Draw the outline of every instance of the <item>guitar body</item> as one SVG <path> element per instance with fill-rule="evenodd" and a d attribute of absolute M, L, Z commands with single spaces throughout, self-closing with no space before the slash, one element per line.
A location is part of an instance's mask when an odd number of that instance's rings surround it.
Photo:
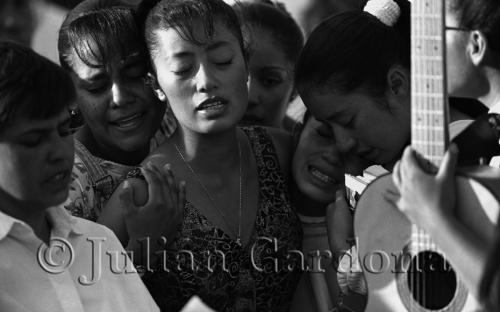
<path fill-rule="evenodd" d="M 396 191 L 391 175 L 385 175 L 372 182 L 363 193 L 357 205 L 355 217 L 355 231 L 358 241 L 359 258 L 363 269 L 368 290 L 368 299 L 366 311 L 370 312 L 389 311 L 473 311 L 479 307 L 474 297 L 469 295 L 465 287 L 459 280 L 452 269 L 447 265 L 448 272 L 442 280 L 438 278 L 437 282 L 442 281 L 444 285 L 436 285 L 436 279 L 429 286 L 440 291 L 437 301 L 426 307 L 422 306 L 415 298 L 415 290 L 410 289 L 408 281 L 410 277 L 409 268 L 410 263 L 414 263 L 418 257 L 411 250 L 412 225 L 402 213 L 386 199 L 385 194 Z M 471 229 L 486 241 L 491 241 L 494 234 L 494 230 L 500 209 L 500 169 L 488 167 L 477 167 L 469 170 L 465 170 L 457 178 L 457 216 L 467 227 Z M 431 254 L 438 255 L 434 252 L 427 253 L 420 248 L 418 254 L 425 258 Z"/>

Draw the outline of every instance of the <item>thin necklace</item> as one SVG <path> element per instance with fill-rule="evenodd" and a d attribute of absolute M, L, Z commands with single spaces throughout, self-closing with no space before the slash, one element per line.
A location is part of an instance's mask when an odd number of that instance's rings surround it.
<path fill-rule="evenodd" d="M 234 232 L 224 213 L 218 207 L 214 199 L 204 184 L 199 176 L 191 166 L 182 153 L 176 143 L 174 143 L 174 146 L 184 163 L 191 172 L 196 179 L 199 184 L 202 188 L 213 206 L 219 213 L 223 218 L 224 221 L 230 230 L 234 233 Z M 241 227 L 242 205 L 242 156 L 240 143 L 239 139 L 238 141 L 239 172 L 239 207 L 238 228 L 238 232 L 236 236 L 236 243 L 241 246 Z"/>

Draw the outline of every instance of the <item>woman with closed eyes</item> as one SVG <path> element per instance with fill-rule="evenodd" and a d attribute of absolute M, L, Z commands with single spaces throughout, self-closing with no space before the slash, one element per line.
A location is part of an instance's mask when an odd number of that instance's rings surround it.
<path fill-rule="evenodd" d="M 247 64 L 239 21 L 233 9 L 221 0 L 171 0 L 158 2 L 149 12 L 145 22 L 145 36 L 152 62 L 155 93 L 161 101 L 168 102 L 178 122 L 178 130 L 146 159 L 161 168 L 167 162 L 177 178 L 186 181 L 186 204 L 180 228 L 173 240 L 167 242 L 169 250 L 161 256 L 155 273 L 145 275 L 145 281 L 157 303 L 165 311 L 177 311 L 195 294 L 216 311 L 288 311 L 293 293 L 300 276 L 300 267 L 294 268 L 294 257 L 287 257 L 287 251 L 300 248 L 302 235 L 299 221 L 290 200 L 288 189 L 291 137 L 275 129 L 258 127 L 240 128 L 236 126 L 245 113 L 248 101 L 247 81 L 248 77 Z M 146 183 L 136 178 L 134 194 L 145 194 Z"/>

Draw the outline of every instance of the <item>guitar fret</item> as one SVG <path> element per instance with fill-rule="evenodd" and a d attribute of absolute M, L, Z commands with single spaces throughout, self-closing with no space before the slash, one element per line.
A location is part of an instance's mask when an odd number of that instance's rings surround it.
<path fill-rule="evenodd" d="M 412 145 L 418 145 L 422 146 L 431 145 L 435 147 L 443 147 L 445 143 L 436 141 L 422 140 L 413 140 L 412 138 Z"/>
<path fill-rule="evenodd" d="M 412 126 L 412 129 L 417 130 L 434 131 L 438 132 L 439 131 L 443 131 L 445 130 L 443 126 L 439 126 L 421 125 L 416 125 Z"/>
<path fill-rule="evenodd" d="M 443 76 L 441 75 L 423 74 L 414 74 L 413 76 L 417 78 L 421 78 L 431 80 L 443 80 Z"/>
<path fill-rule="evenodd" d="M 412 145 L 419 150 L 428 151 L 430 151 L 424 154 L 430 154 L 441 155 L 444 150 L 445 145 L 443 141 L 443 136 L 434 137 L 430 137 L 423 135 L 412 134 Z M 420 144 L 420 142 L 424 142 L 424 145 Z M 435 142 L 436 144 L 432 143 L 429 142 Z M 431 143 L 428 145 L 425 143 Z"/>
<path fill-rule="evenodd" d="M 414 39 L 419 39 L 434 40 L 440 42 L 442 42 L 442 36 L 438 35 L 425 35 L 415 34 L 414 37 Z"/>
<path fill-rule="evenodd" d="M 414 114 L 418 117 L 423 117 L 423 118 L 428 117 L 430 117 L 425 115 L 434 115 L 441 116 L 443 112 L 442 111 L 441 109 L 434 109 L 436 110 L 430 109 L 424 109 L 416 108 Z M 432 118 L 434 118 L 433 116 Z"/>
<path fill-rule="evenodd" d="M 416 141 L 427 141 L 440 142 L 444 144 L 444 140 L 443 131 L 437 132 L 436 131 L 433 135 L 429 135 L 429 133 L 424 131 L 421 130 L 423 129 L 416 129 L 412 128 L 412 139 Z"/>
<path fill-rule="evenodd" d="M 412 68 L 414 68 L 413 72 L 416 73 L 421 74 L 425 74 L 425 73 L 433 75 L 443 75 L 444 70 L 443 69 L 441 65 L 443 63 L 440 61 L 426 61 L 424 62 L 413 62 L 412 64 Z"/>
<path fill-rule="evenodd" d="M 412 17 L 415 18 L 433 19 L 437 19 L 441 20 L 441 16 L 442 17 L 440 14 L 424 13 L 412 13 Z"/>
<path fill-rule="evenodd" d="M 412 62 L 417 64 L 422 63 L 427 63 L 427 61 L 437 61 L 441 62 L 443 59 L 443 57 L 442 56 L 434 55 L 427 55 L 415 53 L 410 56 L 413 58 L 418 58 L 418 60 L 416 60 L 416 59 Z"/>
<path fill-rule="evenodd" d="M 428 98 L 443 98 L 443 94 L 441 93 L 413 93 L 412 91 L 412 95 L 413 97 Z"/>

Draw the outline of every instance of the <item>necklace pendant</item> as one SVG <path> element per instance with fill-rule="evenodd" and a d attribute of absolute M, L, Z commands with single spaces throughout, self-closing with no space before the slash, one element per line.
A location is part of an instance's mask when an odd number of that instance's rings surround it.
<path fill-rule="evenodd" d="M 236 240 L 236 244 L 239 244 L 237 245 L 242 246 L 241 240 L 242 239 L 238 236 Z"/>

